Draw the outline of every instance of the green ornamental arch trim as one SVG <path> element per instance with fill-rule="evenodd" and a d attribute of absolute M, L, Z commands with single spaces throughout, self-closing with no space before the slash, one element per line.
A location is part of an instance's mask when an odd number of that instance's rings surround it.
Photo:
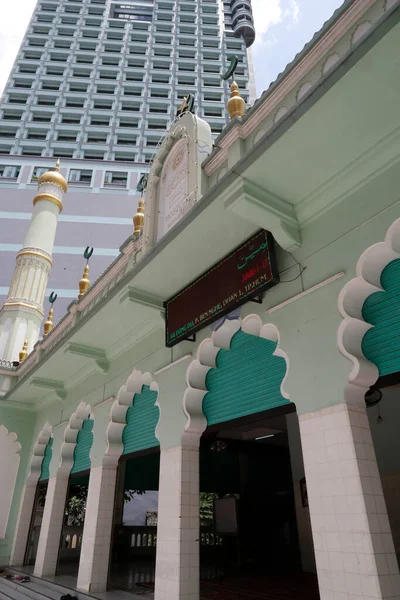
<path fill-rule="evenodd" d="M 203 411 L 209 425 L 231 420 L 291 403 L 282 395 L 281 385 L 286 373 L 286 361 L 281 357 L 274 355 L 278 342 L 249 334 L 240 329 L 233 335 L 229 351 L 221 348 L 218 353 L 216 361 L 216 367 L 208 372 L 206 379 L 206 386 L 208 391 L 203 400 Z"/>
<path fill-rule="evenodd" d="M 73 463 L 71 470 L 71 475 L 85 471 L 90 470 L 91 465 L 90 454 L 93 442 L 93 431 L 94 420 L 89 418 L 88 418 L 83 421 L 82 426 L 77 435 L 76 445 L 74 450 Z"/>
<path fill-rule="evenodd" d="M 74 466 L 75 458 L 75 451 L 78 441 L 79 433 L 85 421 L 90 419 L 91 411 L 91 406 L 82 402 L 81 402 L 71 416 L 64 432 L 64 439 L 61 447 L 60 456 L 61 460 L 60 462 L 59 471 L 69 475 Z M 90 430 L 91 439 L 93 435 Z"/>
<path fill-rule="evenodd" d="M 399 306 L 396 296 L 396 291 L 400 254 L 400 218 L 389 227 L 384 240 L 369 247 L 359 258 L 356 268 L 356 276 L 343 287 L 338 298 L 338 309 L 343 319 L 338 329 L 337 342 L 340 352 L 352 362 L 352 368 L 345 386 L 345 401 L 364 405 L 365 392 L 377 381 L 379 376 L 400 370 L 399 348 L 394 336 L 399 327 Z"/>
<path fill-rule="evenodd" d="M 198 350 L 196 360 L 192 361 L 187 372 L 187 389 L 184 397 L 183 406 L 187 418 L 183 440 L 187 437 L 201 435 L 208 425 L 252 414 L 290 403 L 289 397 L 285 390 L 285 384 L 288 373 L 288 357 L 280 347 L 279 331 L 274 324 L 263 324 L 258 315 L 250 315 L 243 320 L 227 320 L 212 336 L 201 343 Z"/>
<path fill-rule="evenodd" d="M 45 481 L 49 479 L 50 475 L 50 465 L 53 453 L 52 449 L 54 438 L 50 438 L 45 448 L 43 459 L 41 467 L 41 471 L 39 481 Z"/>
<path fill-rule="evenodd" d="M 156 426 L 159 420 L 160 410 L 158 399 L 158 385 L 153 381 L 150 373 L 143 373 L 138 370 L 134 369 L 124 385 L 120 389 L 110 411 L 110 421 L 106 431 L 107 445 L 104 460 L 105 464 L 113 465 L 117 464 L 121 454 L 127 454 L 159 446 L 159 442 L 155 433 Z"/>
<path fill-rule="evenodd" d="M 362 350 L 365 357 L 377 366 L 380 376 L 388 375 L 400 371 L 400 258 L 392 261 L 383 269 L 380 280 L 382 291 L 375 292 L 368 297 L 363 304 L 362 313 L 364 320 L 372 326 L 365 334 L 362 341 Z"/>
<path fill-rule="evenodd" d="M 150 386 L 143 385 L 141 392 L 134 395 L 132 400 L 132 404 L 128 409 L 126 413 L 126 425 L 124 428 L 122 436 L 123 450 L 123 455 L 140 451 L 159 446 L 159 442 L 155 435 L 155 431 L 159 417 L 159 410 L 157 404 L 157 391 L 151 389 Z"/>
<path fill-rule="evenodd" d="M 31 484 L 36 484 L 41 476 L 42 470 L 42 465 L 48 443 L 52 436 L 52 426 L 46 422 L 43 426 L 38 436 L 35 444 L 33 450 L 30 466 L 30 471 L 27 477 L 26 483 Z"/>

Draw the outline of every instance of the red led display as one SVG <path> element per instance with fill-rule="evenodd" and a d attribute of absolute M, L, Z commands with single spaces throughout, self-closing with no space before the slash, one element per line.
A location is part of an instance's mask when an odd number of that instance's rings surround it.
<path fill-rule="evenodd" d="M 220 261 L 173 297 L 164 303 L 166 314 L 166 346 L 171 347 L 189 337 L 212 322 L 219 319 L 233 310 L 279 282 L 279 276 L 276 263 L 273 238 L 269 232 L 262 230 L 256 234 Z"/>

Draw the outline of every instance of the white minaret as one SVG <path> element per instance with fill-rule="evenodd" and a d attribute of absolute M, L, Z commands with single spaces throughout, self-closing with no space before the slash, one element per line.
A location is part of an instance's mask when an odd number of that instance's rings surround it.
<path fill-rule="evenodd" d="M 63 206 L 63 197 L 67 189 L 67 182 L 59 172 L 59 160 L 54 171 L 45 172 L 38 180 L 38 192 L 33 201 L 34 207 L 30 224 L 23 245 L 16 258 L 16 266 L 7 298 L 0 312 L 0 359 L 17 362 L 25 340 L 28 342 L 27 349 L 29 353 L 39 338 L 41 322 L 44 316 L 43 305 L 48 279 L 52 264 L 52 254 L 58 218 Z"/>

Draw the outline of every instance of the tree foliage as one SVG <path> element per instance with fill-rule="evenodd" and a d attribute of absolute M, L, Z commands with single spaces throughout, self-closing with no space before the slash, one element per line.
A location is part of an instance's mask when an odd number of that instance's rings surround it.
<path fill-rule="evenodd" d="M 214 509 L 213 507 L 215 498 L 218 498 L 218 494 L 212 493 L 200 492 L 200 526 L 210 526 L 213 524 L 214 514 Z"/>

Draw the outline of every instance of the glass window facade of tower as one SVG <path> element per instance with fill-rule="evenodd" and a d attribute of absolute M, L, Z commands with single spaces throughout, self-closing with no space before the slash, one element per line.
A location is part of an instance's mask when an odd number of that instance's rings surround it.
<path fill-rule="evenodd" d="M 249 49 L 255 37 L 250 0 L 39 0 L 34 12 L 4 92 L 0 107 L 0 154 L 9 154 L 114 160 L 149 163 L 160 138 L 175 115 L 184 95 L 190 92 L 196 97 L 196 114 L 208 121 L 215 136 L 226 126 L 228 117 L 225 108 L 229 95 L 228 84 L 221 81 L 220 76 L 230 54 L 238 54 L 240 61 L 236 77 L 244 99 L 248 102 L 254 100 Z"/>

